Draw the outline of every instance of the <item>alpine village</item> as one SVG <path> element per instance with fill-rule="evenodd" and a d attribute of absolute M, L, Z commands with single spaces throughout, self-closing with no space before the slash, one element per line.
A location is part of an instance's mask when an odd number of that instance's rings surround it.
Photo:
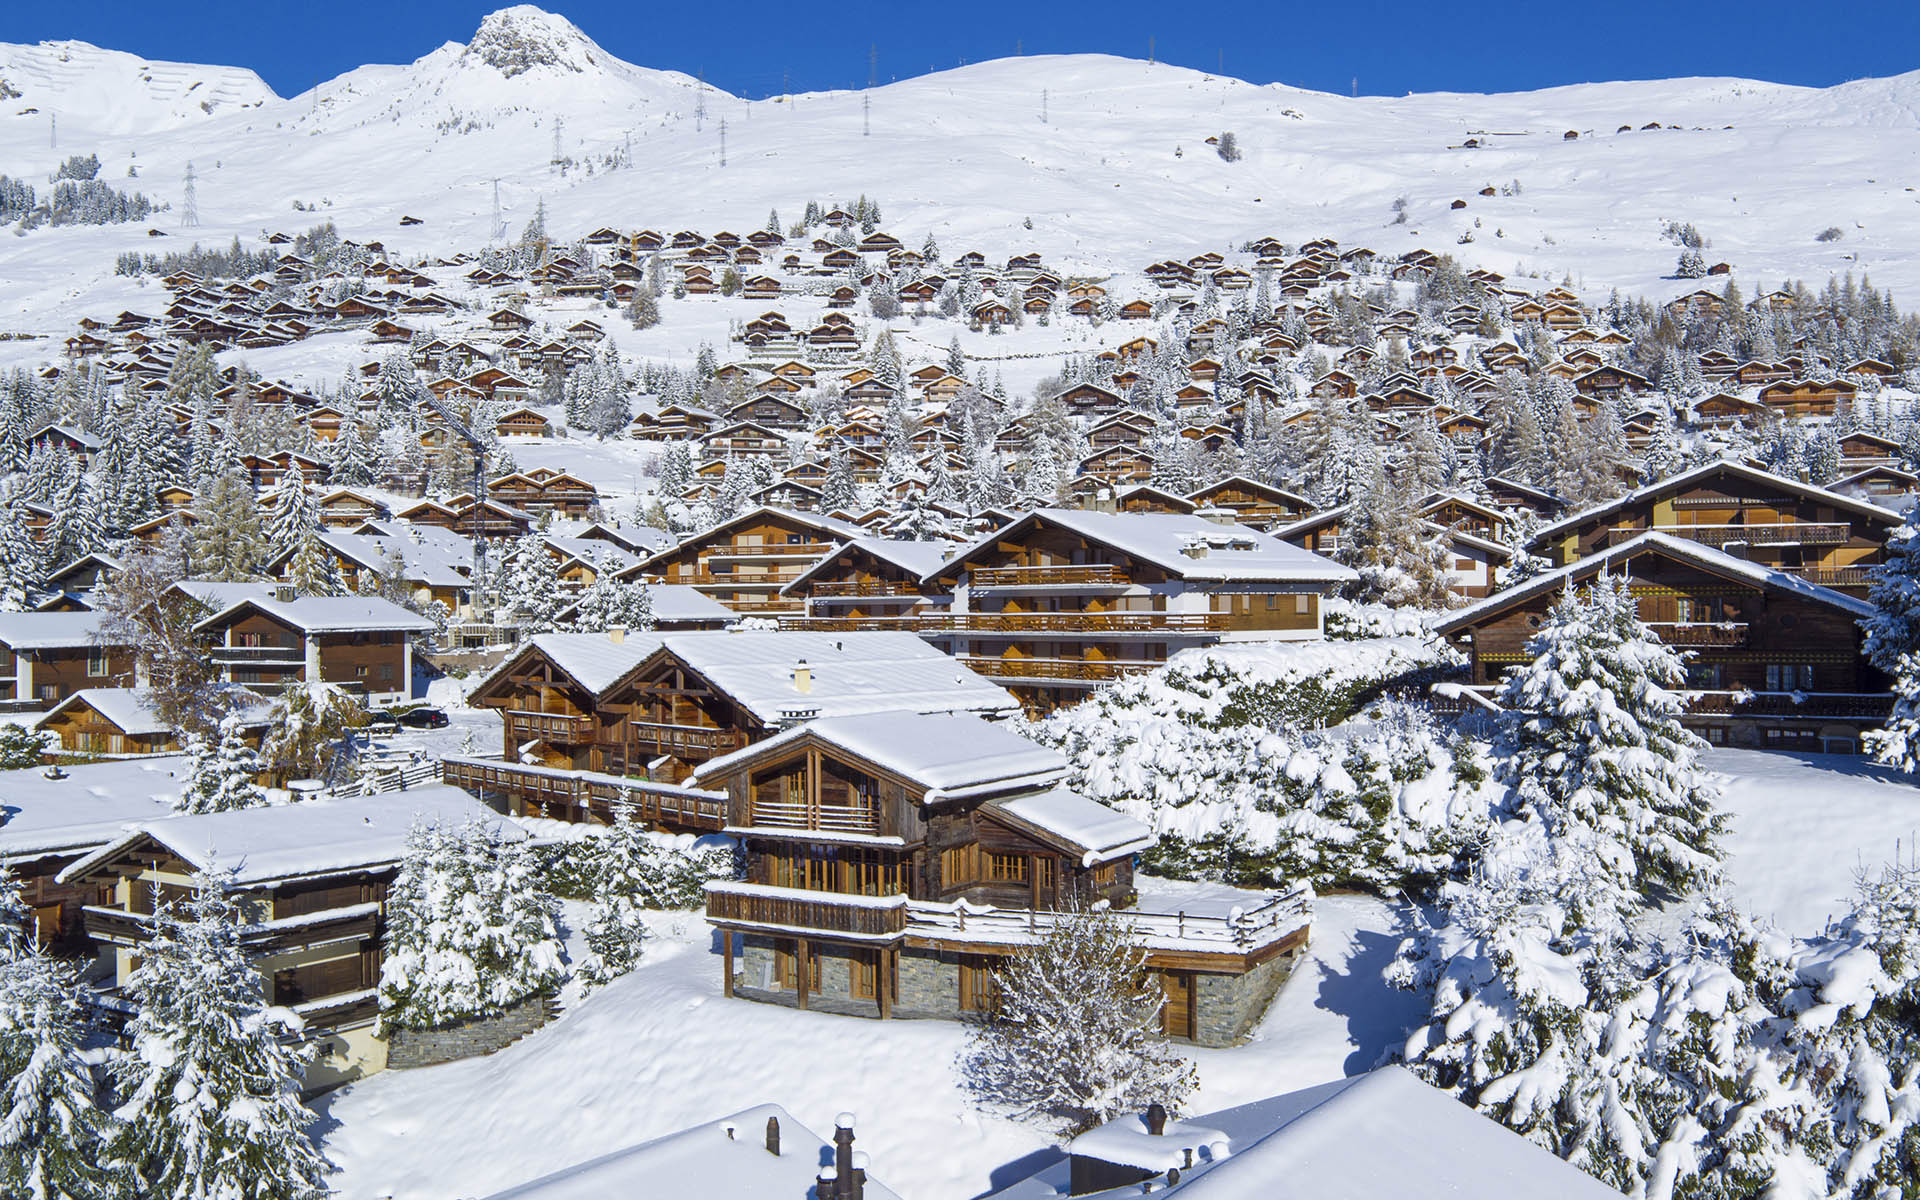
<path fill-rule="evenodd" d="M 1148 59 L 1024 54 L 859 89 L 737 97 L 696 76 L 628 64 L 559 15 L 517 6 L 405 67 L 364 67 L 285 100 L 248 69 L 153 61 L 71 40 L 0 48 L 0 651 L 0 1198 L 7 1200 L 577 1200 L 587 1197 L 1037 1200 L 1078 1195 L 1883 1200 L 1914 1196 L 1920 1157 L 1920 321 L 1887 284 L 1920 288 L 1920 73 L 1817 89 L 1719 79 L 1373 100 L 1270 86 Z"/>

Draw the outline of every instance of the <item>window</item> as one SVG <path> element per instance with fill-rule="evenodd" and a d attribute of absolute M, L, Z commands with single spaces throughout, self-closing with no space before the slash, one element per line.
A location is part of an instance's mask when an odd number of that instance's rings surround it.
<path fill-rule="evenodd" d="M 1768 664 L 1766 669 L 1767 691 L 1810 691 L 1814 686 L 1814 673 L 1812 664 Z"/>
<path fill-rule="evenodd" d="M 1312 610 L 1312 596 L 1307 593 L 1297 593 L 1294 597 L 1294 614 L 1302 616 L 1309 615 Z"/>
<path fill-rule="evenodd" d="M 988 851 L 985 855 L 987 881 L 997 883 L 1008 883 L 1025 884 L 1028 880 L 1028 859 L 1022 855 Z"/>
<path fill-rule="evenodd" d="M 99 678 L 109 675 L 109 662 L 107 652 L 100 647 L 89 651 L 87 662 L 87 673 L 89 677 Z"/>
<path fill-rule="evenodd" d="M 1095 889 L 1105 890 L 1112 887 L 1116 881 L 1117 873 L 1116 865 L 1112 862 L 1107 862 L 1094 867 L 1088 876 Z"/>
<path fill-rule="evenodd" d="M 959 1006 L 962 1011 L 975 1012 L 991 1012 L 997 1005 L 997 977 L 995 973 L 996 960 L 987 956 L 961 955 L 959 965 Z"/>
<path fill-rule="evenodd" d="M 1275 610 L 1279 607 L 1279 595 L 1274 593 L 1270 593 L 1265 596 L 1265 608 L 1270 611 Z"/>
<path fill-rule="evenodd" d="M 778 986 L 783 989 L 798 990 L 798 961 L 801 956 L 798 943 L 791 940 L 780 940 L 775 943 L 775 967 Z M 809 948 L 805 954 L 808 991 L 817 992 L 820 987 L 820 956 Z"/>
<path fill-rule="evenodd" d="M 1034 860 L 1037 868 L 1036 877 L 1036 885 L 1039 889 L 1050 892 L 1056 887 L 1057 871 L 1057 864 L 1055 858 L 1048 856 L 1043 856 Z"/>

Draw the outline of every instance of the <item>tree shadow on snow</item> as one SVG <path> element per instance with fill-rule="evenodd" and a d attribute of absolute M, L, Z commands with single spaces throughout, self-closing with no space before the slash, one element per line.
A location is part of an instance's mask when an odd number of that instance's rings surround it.
<path fill-rule="evenodd" d="M 994 1168 L 989 1174 L 989 1186 L 972 1200 L 978 1200 L 1004 1189 L 1054 1165 L 1068 1157 L 1058 1146 L 1049 1146 L 1031 1152 Z"/>
<path fill-rule="evenodd" d="M 1389 930 L 1358 929 L 1351 935 L 1349 952 L 1344 959 L 1320 959 L 1322 973 L 1315 1005 L 1343 1016 L 1355 1048 L 1342 1065 L 1345 1073 L 1351 1077 L 1397 1058 L 1406 1037 L 1426 1016 L 1425 1000 L 1416 993 L 1398 990 L 1386 981 L 1385 970 L 1392 964 L 1403 940 L 1415 931 L 1415 910 L 1411 903 L 1395 905 L 1395 925 Z"/>

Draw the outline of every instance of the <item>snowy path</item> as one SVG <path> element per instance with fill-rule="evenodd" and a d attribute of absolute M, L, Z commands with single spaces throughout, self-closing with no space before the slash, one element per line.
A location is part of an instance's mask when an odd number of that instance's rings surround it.
<path fill-rule="evenodd" d="M 418 1200 L 482 1196 L 589 1157 L 762 1102 L 779 1102 L 814 1129 L 830 1129 L 836 1112 L 853 1109 L 877 1175 L 909 1200 L 965 1200 L 1027 1172 L 1007 1165 L 1048 1150 L 1044 1132 L 979 1113 L 957 1083 L 953 1064 L 965 1041 L 962 1026 L 944 1022 L 882 1022 L 791 1011 L 720 997 L 718 959 L 703 921 L 690 914 L 665 915 L 643 968 L 572 1008 L 554 1025 L 490 1058 L 379 1076 L 333 1096 L 324 1108 L 328 1156 L 343 1169 L 333 1184 L 342 1196 Z M 1201 1108 L 1219 1108 L 1369 1067 L 1410 1017 L 1405 999 L 1376 982 L 1396 942 L 1396 908 L 1373 898 L 1335 897 L 1323 901 L 1309 958 L 1282 992 L 1253 1043 L 1229 1051 L 1194 1051 L 1202 1079 Z"/>

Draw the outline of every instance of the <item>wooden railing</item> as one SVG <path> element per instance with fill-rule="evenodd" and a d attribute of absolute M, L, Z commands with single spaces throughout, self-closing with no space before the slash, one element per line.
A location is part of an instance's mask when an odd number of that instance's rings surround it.
<path fill-rule="evenodd" d="M 609 820 L 624 808 L 637 820 L 681 828 L 717 831 L 726 825 L 726 795 L 629 777 L 452 755 L 443 761 L 443 781 L 483 796 L 488 792 L 518 797 L 549 809 L 570 814 L 571 819 Z"/>
<path fill-rule="evenodd" d="M 305 664 L 305 651 L 303 645 L 279 646 L 238 646 L 216 645 L 211 648 L 212 661 L 220 663 L 245 664 L 287 663 Z"/>
<path fill-rule="evenodd" d="M 1685 710 L 1688 715 L 1726 715 L 1740 717 L 1826 717 L 1884 719 L 1893 706 L 1891 693 L 1751 692 L 1703 691 L 1687 693 L 1688 702 Z"/>
<path fill-rule="evenodd" d="M 631 723 L 635 739 L 640 745 L 653 748 L 660 753 L 693 752 L 719 755 L 745 746 L 745 736 L 738 730 L 635 721 Z"/>
<path fill-rule="evenodd" d="M 1149 951 L 1252 953 L 1292 937 L 1303 939 L 1311 923 L 1314 893 L 1307 884 L 1296 884 L 1287 891 L 1273 894 L 1249 909 L 1223 916 L 1157 911 L 1115 910 L 1113 915 L 1128 927 L 1136 944 Z M 1019 946 L 1045 939 L 1063 915 L 1052 911 L 980 906 L 961 900 L 949 902 L 910 901 L 905 907 L 907 937 L 933 942 Z"/>
<path fill-rule="evenodd" d="M 810 584 L 812 594 L 817 597 L 917 597 L 922 593 L 916 584 L 894 581 L 824 581 Z"/>
<path fill-rule="evenodd" d="M 1651 531 L 1695 541 L 1707 546 L 1718 547 L 1733 544 L 1764 545 L 1823 545 L 1844 544 L 1851 539 L 1851 527 L 1845 523 L 1797 522 L 1757 522 L 1744 524 L 1680 524 L 1655 526 Z M 1624 543 L 1650 530 L 1637 528 L 1608 530 L 1608 544 Z"/>
<path fill-rule="evenodd" d="M 1066 585 L 1123 585 L 1129 582 L 1116 566 L 1109 564 L 988 568 L 977 568 L 970 572 L 971 585 L 982 588 Z"/>
<path fill-rule="evenodd" d="M 708 920 L 717 923 L 886 940 L 897 936 L 905 929 L 906 896 L 874 897 L 788 889 L 754 884 L 717 881 L 706 884 Z"/>
<path fill-rule="evenodd" d="M 370 938 L 377 932 L 381 905 L 373 901 L 336 910 L 242 926 L 239 936 L 241 945 L 251 954 L 263 955 L 321 943 Z M 90 938 L 106 943 L 125 946 L 139 946 L 152 938 L 154 917 L 105 906 L 88 906 L 83 909 L 83 927 Z"/>
<path fill-rule="evenodd" d="M 1207 633 L 1230 629 L 1228 614 L 1214 613 L 1118 612 L 1044 612 L 1040 613 L 987 613 L 967 614 L 933 613 L 916 616 L 858 617 L 841 618 L 809 617 L 783 623 L 783 627 L 824 632 L 883 630 L 902 630 L 927 634 L 1021 634 L 1046 635 L 1152 633 Z"/>
<path fill-rule="evenodd" d="M 847 834 L 877 835 L 881 832 L 878 809 L 873 806 L 845 806 L 821 804 L 812 808 L 803 803 L 771 802 L 756 799 L 752 806 L 752 824 L 757 827 L 805 830 Z"/>
<path fill-rule="evenodd" d="M 1728 647 L 1744 645 L 1747 641 L 1748 625 L 1743 622 L 1646 622 L 1647 626 L 1666 644 L 1680 646 Z"/>
<path fill-rule="evenodd" d="M 830 553 L 837 548 L 835 544 L 814 542 L 800 543 L 769 543 L 761 545 L 745 545 L 737 544 L 723 548 L 717 548 L 704 555 L 704 559 L 769 558 L 801 557 L 818 558 Z"/>
<path fill-rule="evenodd" d="M 968 656 L 960 656 L 961 663 L 981 675 L 994 678 L 1017 678 L 1072 681 L 1107 682 L 1152 669 L 1162 664 L 1153 662 Z"/>
<path fill-rule="evenodd" d="M 1806 567 L 1797 569 L 1782 568 L 1807 582 L 1826 587 L 1843 587 L 1866 586 L 1872 583 L 1869 566 L 1853 566 L 1849 567 Z"/>
<path fill-rule="evenodd" d="M 547 713 L 525 710 L 509 710 L 504 714 L 508 735 L 517 741 L 540 740 L 561 744 L 578 744 L 592 742 L 594 734 L 594 720 L 592 716 L 573 714 Z"/>
<path fill-rule="evenodd" d="M 899 631 L 919 633 L 936 632 L 922 618 L 910 616 L 874 617 L 850 617 L 782 616 L 781 625 L 782 630 L 832 633 L 876 631 Z"/>

